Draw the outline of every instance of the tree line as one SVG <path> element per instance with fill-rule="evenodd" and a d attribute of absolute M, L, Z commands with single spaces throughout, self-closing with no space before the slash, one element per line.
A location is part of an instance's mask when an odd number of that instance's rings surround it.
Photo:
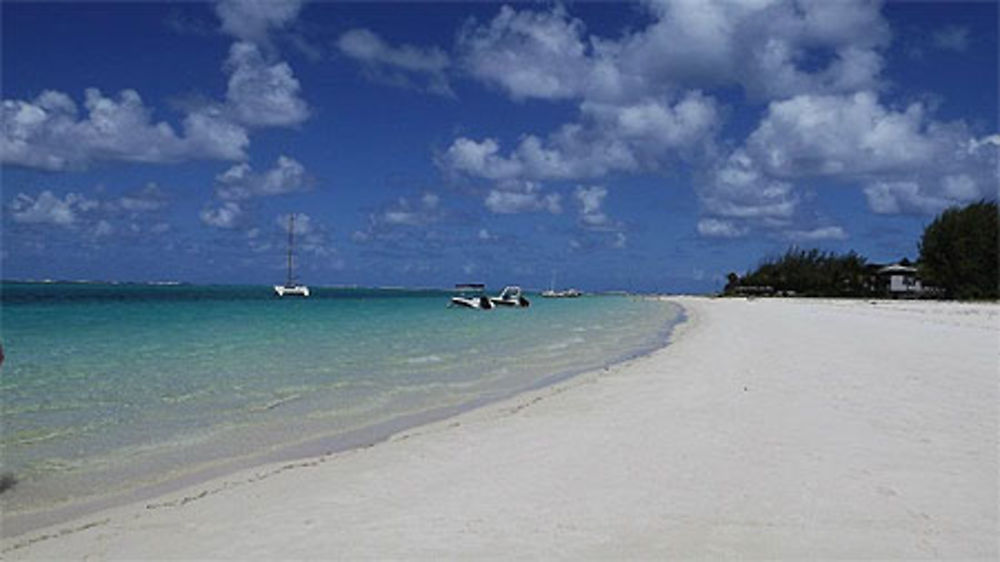
<path fill-rule="evenodd" d="M 957 299 L 997 299 L 1000 295 L 1000 239 L 997 203 L 983 200 L 963 207 L 949 208 L 936 217 L 925 229 L 918 245 L 919 257 L 915 265 L 903 260 L 900 265 L 915 267 L 922 284 L 933 288 L 923 295 Z M 780 256 L 763 259 L 757 268 L 742 276 L 730 273 L 723 293 L 744 295 L 763 294 L 833 297 L 876 297 L 889 295 L 887 282 L 877 274 L 882 265 L 869 262 L 867 258 L 852 251 L 844 255 L 812 249 L 807 250 L 793 247 Z"/>

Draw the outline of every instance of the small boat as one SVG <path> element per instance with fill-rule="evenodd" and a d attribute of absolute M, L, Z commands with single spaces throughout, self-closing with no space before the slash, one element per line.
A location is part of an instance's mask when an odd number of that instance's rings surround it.
<path fill-rule="evenodd" d="M 289 215 L 287 263 L 287 276 L 285 285 L 275 285 L 274 290 L 278 297 L 291 296 L 309 297 L 310 293 L 308 286 L 298 284 L 294 281 L 293 270 L 294 223 L 294 214 Z"/>
<path fill-rule="evenodd" d="M 543 291 L 541 294 L 542 297 L 551 298 L 573 298 L 581 296 L 582 292 L 573 288 L 559 291 L 549 290 Z"/>
<path fill-rule="evenodd" d="M 487 310 L 493 309 L 494 305 L 490 298 L 484 294 L 485 284 L 472 283 L 468 284 L 458 284 L 454 287 L 459 294 L 452 297 L 450 302 L 449 307 L 457 307 Z"/>
<path fill-rule="evenodd" d="M 497 297 L 492 297 L 489 299 L 495 306 L 512 307 L 526 307 L 530 306 L 530 301 L 522 295 L 522 291 L 520 287 L 516 286 L 506 286 Z"/>
<path fill-rule="evenodd" d="M 555 280 L 555 272 L 553 272 L 552 280 L 549 289 L 541 293 L 541 296 L 547 298 L 571 298 L 578 297 L 582 295 L 580 291 L 574 288 L 558 291 L 554 290 Z"/>

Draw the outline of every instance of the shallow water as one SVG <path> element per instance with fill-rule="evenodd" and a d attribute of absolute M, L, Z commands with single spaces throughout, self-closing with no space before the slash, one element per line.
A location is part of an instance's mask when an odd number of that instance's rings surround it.
<path fill-rule="evenodd" d="M 311 299 L 276 299 L 267 287 L 40 284 L 3 284 L 0 333 L 7 358 L 2 368 L 2 471 L 15 474 L 19 484 L 0 498 L 5 515 L 39 512 L 131 490 L 153 487 L 194 474 L 253 465 L 264 460 L 321 451 L 356 441 L 366 430 L 424 422 L 428 414 L 456 411 L 632 357 L 663 345 L 680 312 L 675 306 L 658 301 L 622 296 L 593 296 L 574 299 L 533 299 L 531 308 L 484 311 L 447 308 L 448 293 L 433 291 L 315 289 Z"/>

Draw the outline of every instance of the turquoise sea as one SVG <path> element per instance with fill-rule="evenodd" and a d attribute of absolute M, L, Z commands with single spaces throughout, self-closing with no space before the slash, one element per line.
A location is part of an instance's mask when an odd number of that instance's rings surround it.
<path fill-rule="evenodd" d="M 309 299 L 277 299 L 269 287 L 4 283 L 2 287 L 0 334 L 6 358 L 0 371 L 2 437 L 1 472 L 14 474 L 16 486 L 0 495 L 6 535 L 125 501 L 148 498 L 179 486 L 249 466 L 364 445 L 405 428 L 643 354 L 665 344 L 670 330 L 681 318 L 678 307 L 652 299 L 622 296 L 587 296 L 576 299 L 544 299 L 531 294 L 531 308 L 484 311 L 448 308 L 449 292 L 316 288 Z"/>

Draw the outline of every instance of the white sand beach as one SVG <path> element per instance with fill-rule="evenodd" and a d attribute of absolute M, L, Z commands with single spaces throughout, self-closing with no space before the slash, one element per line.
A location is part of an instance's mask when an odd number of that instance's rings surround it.
<path fill-rule="evenodd" d="M 37 559 L 544 558 L 996 559 L 998 555 L 998 416 L 1000 391 L 1000 307 L 992 304 L 786 300 L 717 300 L 678 297 L 690 320 L 674 333 L 673 344 L 648 356 L 403 433 L 371 447 L 247 471 L 137 505 L 125 506 L 2 541 L 3 559 Z"/>

